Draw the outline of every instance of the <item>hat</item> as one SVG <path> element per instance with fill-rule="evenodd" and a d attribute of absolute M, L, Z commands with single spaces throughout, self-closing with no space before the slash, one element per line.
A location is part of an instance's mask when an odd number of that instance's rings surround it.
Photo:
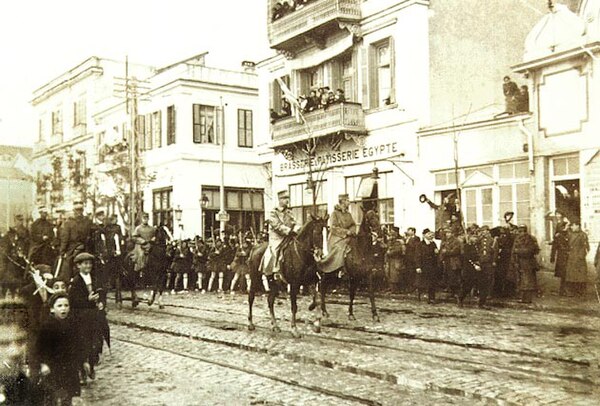
<path fill-rule="evenodd" d="M 38 212 L 41 213 L 43 212 L 47 213 L 48 211 L 46 207 L 47 206 L 41 206 L 39 207 L 38 208 Z"/>
<path fill-rule="evenodd" d="M 50 297 L 48 303 L 49 307 L 52 308 L 55 303 L 58 299 L 69 299 L 67 293 L 61 292 L 57 293 L 56 293 L 51 296 Z"/>
<path fill-rule="evenodd" d="M 518 227 L 518 229 L 528 230 L 527 229 L 527 225 L 524 224 L 520 224 Z"/>
<path fill-rule="evenodd" d="M 489 231 L 490 229 L 488 225 L 483 225 L 480 227 L 480 231 Z"/>
<path fill-rule="evenodd" d="M 428 228 L 425 228 L 422 233 L 424 235 L 425 235 L 431 232 L 432 231 Z"/>
<path fill-rule="evenodd" d="M 73 263 L 77 264 L 84 261 L 90 260 L 94 260 L 95 257 L 91 254 L 86 252 L 83 252 L 74 257 Z"/>
<path fill-rule="evenodd" d="M 141 216 L 144 217 L 148 217 L 149 219 L 149 214 L 146 212 L 142 212 Z"/>
<path fill-rule="evenodd" d="M 97 208 L 99 209 L 96 209 L 95 214 L 96 216 L 103 215 L 105 214 L 105 210 L 101 208 Z"/>
<path fill-rule="evenodd" d="M 347 199 L 349 199 L 349 194 L 347 193 L 343 193 L 338 195 L 338 200 Z"/>
<path fill-rule="evenodd" d="M 80 210 L 84 208 L 84 206 L 82 202 L 80 201 L 75 201 L 73 204 L 73 209 L 75 210 L 80 209 Z"/>
<path fill-rule="evenodd" d="M 280 199 L 284 198 L 288 198 L 290 197 L 289 192 L 288 190 L 282 190 L 277 193 L 278 198 Z"/>

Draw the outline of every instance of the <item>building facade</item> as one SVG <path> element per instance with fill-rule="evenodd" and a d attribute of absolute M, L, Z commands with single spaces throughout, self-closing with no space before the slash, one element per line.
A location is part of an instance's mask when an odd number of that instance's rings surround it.
<path fill-rule="evenodd" d="M 99 149 L 104 152 L 100 158 L 99 176 L 105 204 L 116 210 L 123 209 L 120 199 L 128 194 L 131 163 L 128 159 L 130 152 L 128 141 L 134 125 L 140 172 L 137 179 L 142 201 L 141 209 L 150 214 L 152 225 L 165 225 L 175 232 L 176 237 L 190 238 L 196 235 L 218 235 L 220 226 L 217 215 L 221 208 L 220 187 L 224 184 L 224 208 L 228 215 L 227 228 L 232 232 L 261 229 L 264 221 L 264 197 L 265 171 L 258 159 L 256 147 L 260 140 L 254 129 L 257 103 L 257 83 L 252 63 L 246 63 L 246 70 L 231 71 L 205 66 L 205 54 L 200 54 L 155 71 L 137 85 L 136 109 L 137 117 L 133 123 L 131 114 L 123 103 L 115 104 L 97 112 L 94 116 L 99 125 L 95 136 Z"/>
<path fill-rule="evenodd" d="M 399 226 L 403 230 L 410 226 L 419 228 L 439 226 L 440 216 L 426 204 L 419 203 L 421 193 L 437 204 L 456 191 L 454 133 L 457 122 L 464 127 L 458 143 L 459 183 L 473 188 L 462 196 L 461 206 L 470 221 L 497 225 L 502 217 L 499 213 L 508 207 L 521 212 L 520 219 L 528 220 L 522 186 L 513 186 L 513 182 L 523 183 L 523 160 L 528 168 L 524 137 L 531 120 L 527 114 L 505 115 L 502 81 L 522 54 L 522 42 L 539 14 L 516 0 L 487 2 L 467 1 L 317 0 L 305 2 L 299 7 L 282 7 L 283 1 L 268 1 L 268 28 L 270 45 L 279 55 L 259 63 L 262 117 L 271 116 L 271 124 L 264 121 L 262 130 L 271 134 L 273 150 L 273 185 L 275 190 L 289 187 L 292 206 L 299 214 L 307 212 L 312 201 L 307 184 L 316 180 L 320 192 L 315 202 L 321 211 L 332 211 L 340 193 L 351 194 L 353 215 L 360 220 L 361 210 L 357 207 L 366 185 L 371 184 L 373 169 L 377 168 L 380 223 Z M 326 87 L 334 91 L 342 89 L 346 101 L 303 112 L 304 121 L 293 110 L 288 117 L 281 87 L 288 87 L 294 95 L 310 97 L 311 91 Z M 510 145 L 488 155 L 480 154 L 478 148 L 485 148 L 499 138 L 510 140 Z M 496 186 L 503 183 L 511 185 L 509 201 L 507 189 Z M 486 181 L 495 185 L 491 192 L 483 187 Z M 490 192 L 494 200 L 489 204 Z"/>
<path fill-rule="evenodd" d="M 0 145 L 0 197 L 0 214 L 0 233 L 4 233 L 10 227 L 14 225 L 14 216 L 21 215 L 27 220 L 31 220 L 34 210 L 34 203 L 35 183 L 32 174 L 32 167 L 31 163 L 32 149 L 23 147 Z"/>

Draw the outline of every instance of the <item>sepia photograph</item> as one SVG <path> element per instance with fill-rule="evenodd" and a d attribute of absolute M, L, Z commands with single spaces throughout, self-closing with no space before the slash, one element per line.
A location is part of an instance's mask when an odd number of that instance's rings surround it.
<path fill-rule="evenodd" d="M 0 406 L 77 406 L 516 405 L 600 405 L 600 0 L 23 0 L 0 4 Z"/>

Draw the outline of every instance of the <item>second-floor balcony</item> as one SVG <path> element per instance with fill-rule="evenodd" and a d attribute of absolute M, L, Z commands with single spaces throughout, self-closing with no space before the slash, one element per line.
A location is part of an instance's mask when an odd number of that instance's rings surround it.
<path fill-rule="evenodd" d="M 273 139 L 273 146 L 276 147 L 307 140 L 310 136 L 315 137 L 322 137 L 331 134 L 342 133 L 365 134 L 366 130 L 363 110 L 361 104 L 345 102 L 328 105 L 324 110 L 323 108 L 304 114 L 306 124 L 292 116 L 280 119 L 275 122 L 272 127 Z"/>
<path fill-rule="evenodd" d="M 330 29 L 339 29 L 339 23 L 346 23 L 359 22 L 361 18 L 360 0 L 311 0 L 304 2 L 300 8 L 287 9 L 279 14 L 275 9 L 288 0 L 269 0 L 269 13 L 268 34 L 270 47 L 293 52 L 299 43 L 305 43 L 303 36 L 322 39 Z"/>

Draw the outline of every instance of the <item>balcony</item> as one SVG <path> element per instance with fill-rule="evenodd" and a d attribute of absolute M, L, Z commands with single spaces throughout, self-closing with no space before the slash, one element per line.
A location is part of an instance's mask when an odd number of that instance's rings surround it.
<path fill-rule="evenodd" d="M 301 43 L 305 43 L 303 36 L 323 39 L 330 31 L 339 30 L 339 22 L 351 23 L 361 21 L 361 0 L 313 0 L 297 10 L 292 11 L 273 21 L 272 16 L 272 9 L 279 0 L 269 0 L 268 35 L 271 48 L 280 49 L 292 52 Z"/>
<path fill-rule="evenodd" d="M 309 127 L 313 137 L 322 137 L 330 134 L 339 133 L 357 133 L 362 134 L 366 133 L 364 115 L 361 104 L 348 102 L 330 105 L 325 109 L 321 109 L 304 114 L 308 126 L 297 122 L 294 116 L 278 120 L 273 125 L 273 146 L 276 147 L 305 140 L 309 137 L 308 131 Z"/>

